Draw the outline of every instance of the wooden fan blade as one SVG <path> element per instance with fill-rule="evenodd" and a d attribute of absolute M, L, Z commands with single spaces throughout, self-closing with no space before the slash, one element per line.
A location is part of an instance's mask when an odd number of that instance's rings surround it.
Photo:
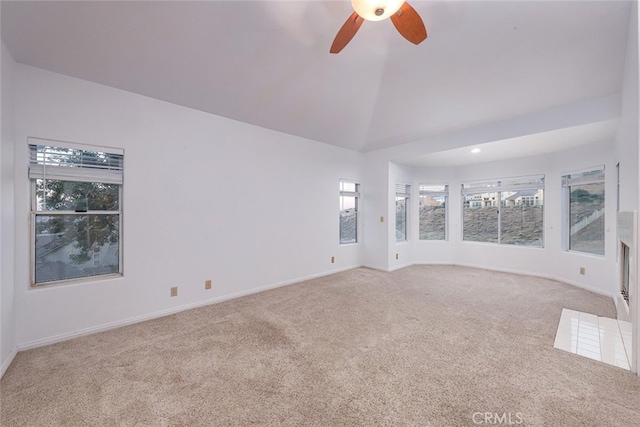
<path fill-rule="evenodd" d="M 409 4 L 405 2 L 396 13 L 390 17 L 395 27 L 404 38 L 417 45 L 427 38 L 427 32 L 422 20 L 418 14 Z"/>
<path fill-rule="evenodd" d="M 337 34 L 334 40 L 330 49 L 330 53 L 336 54 L 340 52 L 351 40 L 354 36 L 362 24 L 364 19 L 359 16 L 355 11 L 347 20 L 343 25 Z"/>

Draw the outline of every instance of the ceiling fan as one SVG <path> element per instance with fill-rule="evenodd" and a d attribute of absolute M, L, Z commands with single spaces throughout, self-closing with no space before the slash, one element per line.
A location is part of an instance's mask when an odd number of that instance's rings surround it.
<path fill-rule="evenodd" d="M 364 20 L 379 21 L 390 17 L 393 24 L 401 35 L 411 42 L 417 45 L 427 38 L 427 34 L 426 29 L 422 20 L 418 14 L 408 3 L 403 0 L 351 0 L 354 11 L 338 32 L 334 40 L 330 49 L 330 53 L 337 54 L 350 42 L 362 24 Z"/>

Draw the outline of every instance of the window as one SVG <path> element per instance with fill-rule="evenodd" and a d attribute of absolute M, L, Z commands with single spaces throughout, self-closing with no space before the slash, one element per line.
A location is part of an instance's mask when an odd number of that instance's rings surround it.
<path fill-rule="evenodd" d="M 591 169 L 591 170 L 572 173 L 562 176 L 562 184 L 566 208 L 565 235 L 567 246 L 569 250 L 599 255 L 604 255 L 605 199 L 604 166 Z"/>
<path fill-rule="evenodd" d="M 404 242 L 408 240 L 408 220 L 409 204 L 411 188 L 410 184 L 396 184 L 396 242 Z"/>
<path fill-rule="evenodd" d="M 92 148 L 70 143 L 57 143 L 53 146 L 50 141 L 29 139 L 30 156 L 29 177 L 32 182 L 32 285 L 39 285 L 66 280 L 121 273 L 121 218 L 122 214 L 121 191 L 123 180 L 123 151 L 115 149 Z"/>
<path fill-rule="evenodd" d="M 466 183 L 462 185 L 463 209 L 463 240 L 504 244 L 508 244 L 543 247 L 543 241 L 544 175 L 538 175 L 489 181 Z"/>
<path fill-rule="evenodd" d="M 420 184 L 419 189 L 419 240 L 447 240 L 447 217 L 446 213 L 448 194 L 448 185 L 428 185 Z"/>
<path fill-rule="evenodd" d="M 341 180 L 340 183 L 340 230 L 339 232 L 340 244 L 358 243 L 358 208 L 360 184 L 353 182 Z"/>

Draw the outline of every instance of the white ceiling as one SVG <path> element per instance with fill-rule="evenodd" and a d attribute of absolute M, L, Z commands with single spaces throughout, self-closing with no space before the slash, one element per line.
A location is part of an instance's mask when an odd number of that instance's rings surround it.
<path fill-rule="evenodd" d="M 368 151 L 421 140 L 620 92 L 631 3 L 618 1 L 410 1 L 425 23 L 430 37 L 417 47 L 404 40 L 389 21 L 365 22 L 350 44 L 337 56 L 328 53 L 333 37 L 352 11 L 350 1 L 237 1 L 81 2 L 34 1 L 2 2 L 2 38 L 16 61 L 294 135 L 360 151 Z M 510 142 L 501 148 L 527 145 Z M 563 149 L 561 137 L 553 147 Z"/>
<path fill-rule="evenodd" d="M 617 131 L 618 119 L 613 119 L 599 122 L 559 129 L 489 142 L 482 144 L 463 147 L 426 154 L 402 160 L 403 164 L 418 166 L 457 166 L 516 158 L 543 155 L 578 146 L 600 142 L 608 140 Z"/>

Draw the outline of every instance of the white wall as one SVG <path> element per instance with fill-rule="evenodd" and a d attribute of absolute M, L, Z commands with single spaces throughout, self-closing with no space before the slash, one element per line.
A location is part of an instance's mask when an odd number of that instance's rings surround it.
<path fill-rule="evenodd" d="M 361 244 L 339 246 L 339 178 L 362 181 L 362 154 L 265 129 L 19 64 L 15 65 L 16 95 L 16 167 L 16 274 L 17 342 L 22 349 L 140 319 L 167 313 L 270 286 L 287 283 L 361 265 Z M 28 136 L 123 148 L 125 155 L 123 203 L 124 278 L 30 289 L 29 266 L 29 181 L 26 174 Z M 169 298 L 170 286 L 179 286 L 179 297 Z M 206 292 L 203 281 L 212 279 L 213 289 Z"/>
<path fill-rule="evenodd" d="M 395 217 L 389 215 L 389 161 L 384 157 L 377 158 L 368 154 L 365 164 L 365 182 L 362 188 L 364 198 L 363 208 L 364 230 L 363 261 L 364 265 L 368 267 L 383 270 L 388 269 L 389 228 L 390 224 L 394 224 Z"/>
<path fill-rule="evenodd" d="M 616 149 L 620 163 L 621 184 L 620 189 L 623 202 L 620 206 L 621 211 L 639 210 L 640 176 L 638 167 L 640 163 L 639 152 L 640 133 L 639 126 L 639 117 L 640 77 L 638 60 L 639 56 L 639 40 L 638 21 L 639 12 L 637 2 L 633 2 L 628 37 L 622 85 L 622 106 L 620 124 L 616 144 Z M 636 302 L 636 313 L 631 313 L 634 323 L 633 328 L 635 344 L 635 354 L 631 364 L 636 370 L 640 361 L 640 326 L 637 321 L 640 317 L 640 304 Z M 640 272 L 640 259 L 636 259 L 637 266 Z M 637 302 L 638 295 L 635 296 Z"/>
<path fill-rule="evenodd" d="M 621 202 L 620 207 L 621 211 L 637 210 L 639 206 L 639 180 L 640 176 L 638 171 L 639 147 L 639 131 L 638 127 L 639 105 L 638 32 L 638 22 L 637 3 L 634 2 L 630 21 L 622 85 L 621 110 L 621 115 L 616 143 L 616 151 L 620 164 L 620 184 Z"/>
<path fill-rule="evenodd" d="M 5 372 L 16 353 L 14 297 L 14 223 L 15 219 L 14 208 L 14 182 L 13 93 L 12 71 L 14 63 L 13 59 L 2 42 L 0 57 L 0 97 L 1 101 L 0 164 L 1 177 L 0 182 L 0 258 L 1 262 L 0 271 L 0 377 Z"/>

